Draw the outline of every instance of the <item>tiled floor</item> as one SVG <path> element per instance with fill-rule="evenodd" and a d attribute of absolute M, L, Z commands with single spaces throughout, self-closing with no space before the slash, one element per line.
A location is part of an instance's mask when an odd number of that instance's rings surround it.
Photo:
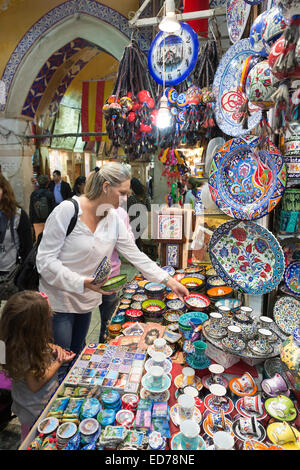
<path fill-rule="evenodd" d="M 19 448 L 20 442 L 20 425 L 18 419 L 14 418 L 0 434 L 0 450 L 15 450 Z M 99 338 L 100 326 L 100 317 L 99 310 L 97 307 L 93 312 L 90 326 L 89 331 L 87 337 L 87 343 L 97 343 Z M 138 271 L 131 265 L 122 262 L 121 273 L 128 273 L 128 280 L 131 280 Z"/>

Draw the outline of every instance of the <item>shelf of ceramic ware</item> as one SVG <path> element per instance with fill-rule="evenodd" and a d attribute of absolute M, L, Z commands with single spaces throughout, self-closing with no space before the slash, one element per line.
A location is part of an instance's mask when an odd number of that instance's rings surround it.
<path fill-rule="evenodd" d="M 275 343 L 271 343 L 272 347 L 273 347 L 273 351 L 266 355 L 256 355 L 251 352 L 246 346 L 244 350 L 240 352 L 233 352 L 224 349 L 222 343 L 222 339 L 215 339 L 207 335 L 204 327 L 207 322 L 205 322 L 202 329 L 202 333 L 206 341 L 210 343 L 218 349 L 222 350 L 223 352 L 242 358 L 259 360 L 257 359 L 265 360 L 274 357 L 278 356 L 280 353 L 280 348 L 282 341 L 279 337 L 279 341 Z M 276 334 L 278 332 L 273 330 Z"/>

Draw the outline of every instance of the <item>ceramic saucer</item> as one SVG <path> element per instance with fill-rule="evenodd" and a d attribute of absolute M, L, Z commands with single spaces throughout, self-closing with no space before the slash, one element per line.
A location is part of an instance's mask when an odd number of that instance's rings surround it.
<path fill-rule="evenodd" d="M 210 386 L 215 383 L 221 385 L 225 386 L 227 389 L 228 383 L 228 382 L 226 378 L 222 376 L 217 376 L 215 380 L 215 382 L 213 382 L 213 379 L 211 375 L 207 375 L 202 378 L 202 384 L 203 384 L 205 388 L 209 389 Z"/>
<path fill-rule="evenodd" d="M 211 325 L 210 327 L 209 322 L 207 322 L 203 327 L 204 330 L 207 335 L 213 338 L 218 339 L 224 338 L 227 334 L 227 329 L 223 327 L 217 328 L 211 328 Z"/>
<path fill-rule="evenodd" d="M 170 411 L 170 415 L 171 419 L 174 424 L 174 425 L 179 426 L 186 418 L 181 419 L 179 415 L 179 406 L 177 402 L 176 404 L 171 407 Z M 201 422 L 202 416 L 198 408 L 194 407 L 194 414 L 192 418 L 191 418 L 199 424 Z"/>
<path fill-rule="evenodd" d="M 262 424 L 258 422 L 257 423 L 257 435 L 249 434 L 250 433 L 244 434 L 242 433 L 239 426 L 240 422 L 238 418 L 237 420 L 233 422 L 232 427 L 233 432 L 235 436 L 239 439 L 243 441 L 253 438 L 258 441 L 262 441 L 264 440 L 266 436 L 266 432 Z"/>
<path fill-rule="evenodd" d="M 203 423 L 203 428 L 207 435 L 211 437 L 213 437 L 216 432 L 220 430 L 220 429 L 215 428 L 211 428 L 208 423 L 208 418 L 206 418 Z M 229 419 L 225 418 L 225 427 L 224 431 L 226 432 L 230 432 L 234 438 L 234 435 L 232 431 L 232 423 Z"/>
<path fill-rule="evenodd" d="M 253 339 L 248 342 L 248 347 L 251 352 L 256 355 L 261 356 L 267 356 L 273 352 L 273 348 L 270 344 L 268 348 L 268 349 L 263 351 L 259 346 L 259 343 L 256 341 L 258 340 Z"/>
<path fill-rule="evenodd" d="M 250 396 L 254 395 L 257 391 L 257 386 L 258 385 L 254 384 L 253 388 L 248 390 L 244 392 L 241 392 L 238 388 L 236 384 L 236 380 L 240 378 L 239 377 L 235 377 L 229 381 L 229 387 L 231 391 L 232 392 L 236 395 L 241 397 Z"/>
<path fill-rule="evenodd" d="M 233 347 L 232 343 L 228 337 L 226 337 L 222 339 L 222 345 L 225 350 L 233 354 L 238 353 L 239 353 L 244 350 L 246 346 L 244 342 L 240 339 L 238 339 L 237 338 L 235 346 Z"/>
<path fill-rule="evenodd" d="M 251 439 L 245 441 L 243 446 L 243 450 L 268 450 L 268 446 L 265 444 L 261 442 Z"/>
<path fill-rule="evenodd" d="M 164 392 L 149 392 L 151 391 L 144 389 L 146 388 L 141 388 L 140 395 L 141 398 L 144 399 L 150 399 L 156 402 L 166 402 L 168 401 L 170 397 L 170 393 L 169 390 L 165 390 Z"/>
<path fill-rule="evenodd" d="M 291 426 L 296 437 L 296 442 L 289 442 L 285 444 L 280 444 L 281 447 L 285 450 L 300 450 L 300 431 L 298 430 L 293 426 Z M 273 435 L 273 428 L 277 427 L 279 423 L 275 422 L 270 424 L 267 428 L 267 433 L 268 439 L 273 443 L 271 444 L 277 445 L 277 443 L 274 438 Z"/>
<path fill-rule="evenodd" d="M 279 421 L 284 421 L 288 422 L 293 421 L 295 420 L 297 416 L 297 412 L 296 407 L 294 411 L 294 412 L 287 415 L 283 417 L 279 417 L 276 413 L 276 411 L 273 407 L 274 402 L 276 402 L 281 399 L 279 399 L 280 395 L 278 397 L 274 398 L 270 398 L 265 401 L 264 404 L 266 410 L 269 415 Z M 284 401 L 294 407 L 294 403 L 288 397 L 284 396 Z"/>
<path fill-rule="evenodd" d="M 178 432 L 171 437 L 171 441 L 170 444 L 171 450 L 192 450 L 187 446 L 183 448 L 181 444 L 181 432 Z M 205 450 L 206 448 L 205 442 L 204 441 L 201 436 L 198 436 L 198 440 L 199 440 L 198 446 L 196 450 Z"/>
<path fill-rule="evenodd" d="M 267 415 L 266 411 L 263 408 L 262 413 L 260 413 L 253 411 L 247 410 L 242 406 L 241 401 L 242 400 L 241 398 L 236 402 L 235 406 L 239 414 L 245 417 L 256 417 L 257 420 L 261 420 L 265 418 Z"/>
<path fill-rule="evenodd" d="M 179 375 L 175 377 L 174 382 L 176 388 L 181 388 L 186 386 L 187 385 L 183 384 L 183 374 L 179 374 Z M 196 387 L 199 392 L 203 387 L 202 381 L 200 377 L 196 376 L 195 377 L 194 382 L 191 384 L 189 385 Z"/>
<path fill-rule="evenodd" d="M 163 352 L 167 358 L 171 356 L 173 354 L 173 350 L 170 346 L 166 345 L 164 350 Z M 154 346 L 152 345 L 148 347 L 147 351 L 148 355 L 152 357 L 153 353 L 157 352 L 159 351 L 155 351 Z"/>
<path fill-rule="evenodd" d="M 214 400 L 214 394 L 210 394 L 205 397 L 204 402 L 206 407 L 210 412 L 217 413 L 223 410 L 224 414 L 228 414 L 232 412 L 234 408 L 233 402 L 230 398 L 226 397 L 226 402 L 225 402 L 218 406 L 214 404 L 213 400 Z"/>
<path fill-rule="evenodd" d="M 206 356 L 204 359 L 205 360 L 198 361 L 194 358 L 192 354 L 187 354 L 186 357 L 186 361 L 189 366 L 195 369 L 206 369 L 211 364 L 211 360 Z"/>
<path fill-rule="evenodd" d="M 146 374 L 142 379 L 142 386 L 147 390 L 153 393 L 158 392 L 164 392 L 164 391 L 169 389 L 171 384 L 171 380 L 169 376 L 167 375 L 163 375 L 162 384 L 163 385 L 159 388 L 153 387 L 151 383 L 151 377 L 153 377 L 149 374 Z"/>
<path fill-rule="evenodd" d="M 172 369 L 172 362 L 170 359 L 166 359 L 164 363 L 164 367 L 163 367 L 165 374 L 169 374 Z M 153 362 L 153 358 L 149 359 L 148 359 L 145 364 L 145 368 L 146 372 L 148 372 L 150 368 L 154 365 Z"/>

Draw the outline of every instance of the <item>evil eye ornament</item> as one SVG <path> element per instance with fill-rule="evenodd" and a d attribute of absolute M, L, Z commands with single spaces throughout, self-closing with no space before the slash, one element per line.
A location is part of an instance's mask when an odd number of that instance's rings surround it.
<path fill-rule="evenodd" d="M 187 108 L 188 106 L 187 97 L 185 93 L 181 93 L 178 95 L 177 102 L 176 101 L 177 105 L 180 108 Z"/>

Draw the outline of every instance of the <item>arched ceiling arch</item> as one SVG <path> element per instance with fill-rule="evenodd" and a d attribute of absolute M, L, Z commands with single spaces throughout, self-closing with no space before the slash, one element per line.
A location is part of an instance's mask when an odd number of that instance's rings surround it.
<path fill-rule="evenodd" d="M 104 50 L 118 60 L 122 57 L 124 48 L 128 45 L 132 32 L 127 19 L 118 12 L 94 0 L 82 1 L 70 0 L 51 10 L 32 26 L 19 43 L 7 64 L 1 78 L 5 83 L 7 94 L 6 105 L 1 105 L 0 110 L 4 111 L 6 117 L 22 117 L 32 118 L 32 113 L 35 109 L 30 110 L 29 101 L 30 91 L 36 80 L 42 77 L 43 67 L 47 67 L 47 62 L 68 49 L 69 44 L 74 44 L 78 54 L 81 49 L 88 49 L 92 45 L 100 50 Z M 63 87 L 68 84 L 71 77 L 85 65 L 84 57 L 80 59 L 79 55 L 77 65 L 71 60 L 70 65 L 71 73 L 65 80 Z M 151 39 L 147 38 L 136 32 L 135 37 L 141 49 L 146 52 L 149 47 Z"/>

